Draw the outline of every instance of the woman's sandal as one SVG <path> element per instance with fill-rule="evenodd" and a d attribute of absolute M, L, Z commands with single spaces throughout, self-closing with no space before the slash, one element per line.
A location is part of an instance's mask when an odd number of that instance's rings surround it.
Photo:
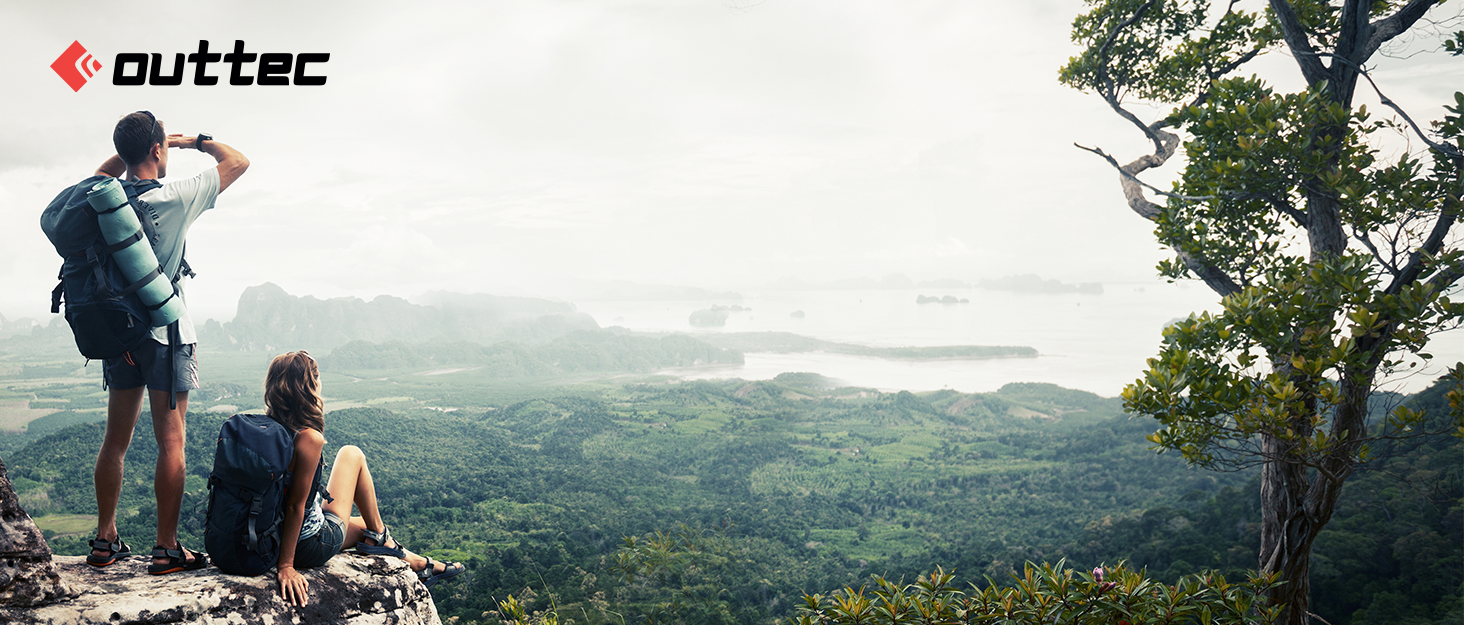
<path fill-rule="evenodd" d="M 86 555 L 86 563 L 98 568 L 107 566 L 132 555 L 130 548 L 119 537 L 112 541 L 103 540 L 99 537 L 90 542 L 93 550 L 107 552 L 108 556 L 99 556 L 92 554 Z"/>
<path fill-rule="evenodd" d="M 180 571 L 201 569 L 208 566 L 209 562 L 206 553 L 192 551 L 182 546 L 180 541 L 177 549 L 169 549 L 156 544 L 152 551 L 153 559 L 163 558 L 169 561 L 162 564 L 149 564 L 148 573 L 152 575 L 161 575 Z M 187 559 L 188 554 L 194 556 L 191 561 Z"/>
<path fill-rule="evenodd" d="M 384 528 L 380 533 L 368 529 L 363 531 L 363 539 L 355 545 L 356 552 L 371 555 L 387 555 L 404 559 L 406 556 L 404 547 L 392 538 L 388 528 Z M 364 541 L 368 539 L 377 544 L 369 544 Z M 394 547 L 386 546 L 390 543 L 395 543 Z"/>
<path fill-rule="evenodd" d="M 449 579 L 461 574 L 466 570 L 463 564 L 459 563 L 444 563 L 444 570 L 440 573 L 434 573 L 435 567 L 437 563 L 429 557 L 426 557 L 427 565 L 421 570 L 416 572 L 418 578 L 428 589 L 440 581 Z"/>

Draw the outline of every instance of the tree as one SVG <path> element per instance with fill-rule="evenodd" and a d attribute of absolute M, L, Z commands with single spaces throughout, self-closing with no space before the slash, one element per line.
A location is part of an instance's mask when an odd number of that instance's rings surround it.
<path fill-rule="evenodd" d="M 1098 147 L 1086 148 L 1116 167 L 1129 208 L 1154 224 L 1157 239 L 1175 252 L 1158 270 L 1170 279 L 1199 279 L 1222 297 L 1222 311 L 1195 316 L 1166 328 L 1164 345 L 1141 378 L 1123 391 L 1126 410 L 1161 422 L 1151 440 L 1159 451 L 1174 450 L 1196 465 L 1222 470 L 1261 465 L 1262 536 L 1259 569 L 1286 582 L 1269 592 L 1287 624 L 1307 622 L 1311 543 L 1330 518 L 1343 485 L 1368 459 L 1377 441 L 1428 434 L 1422 414 L 1398 405 L 1380 419 L 1369 418 L 1369 401 L 1380 384 L 1426 361 L 1428 336 L 1464 322 L 1464 305 L 1447 297 L 1464 272 L 1464 256 L 1453 228 L 1464 204 L 1464 94 L 1459 93 L 1426 128 L 1385 95 L 1372 76 L 1369 61 L 1402 38 L 1436 37 L 1444 51 L 1464 51 L 1464 32 L 1444 34 L 1460 22 L 1438 9 L 1447 0 L 1272 0 L 1249 11 L 1237 0 L 1088 0 L 1089 10 L 1074 21 L 1072 36 L 1084 49 L 1059 72 L 1062 83 L 1097 94 L 1150 141 L 1154 150 L 1124 165 Z M 1306 84 L 1298 93 L 1279 93 L 1259 77 L 1240 75 L 1259 55 L 1280 50 L 1292 57 Z M 1184 147 L 1184 164 L 1168 191 L 1143 181 L 1142 174 L 1165 166 Z M 1365 106 L 1353 106 L 1360 78 L 1389 110 L 1389 118 L 1374 121 Z M 1129 109 L 1134 99 L 1173 107 L 1171 114 L 1147 124 Z M 1453 425 L 1464 435 L 1458 386 L 1451 398 Z M 1464 380 L 1464 364 L 1450 374 Z"/>

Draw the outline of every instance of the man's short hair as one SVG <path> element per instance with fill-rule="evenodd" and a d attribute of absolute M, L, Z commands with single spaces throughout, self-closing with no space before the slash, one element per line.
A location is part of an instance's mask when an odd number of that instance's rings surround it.
<path fill-rule="evenodd" d="M 161 124 L 149 111 L 138 111 L 122 117 L 114 128 L 113 140 L 117 153 L 124 163 L 130 166 L 134 166 L 144 161 L 153 145 L 158 144 L 166 145 L 166 136 Z"/>

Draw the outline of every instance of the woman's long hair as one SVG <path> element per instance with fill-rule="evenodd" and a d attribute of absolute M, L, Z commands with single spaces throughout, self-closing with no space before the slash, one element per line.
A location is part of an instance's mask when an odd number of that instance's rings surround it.
<path fill-rule="evenodd" d="M 278 355 L 274 358 L 268 370 L 265 386 L 266 414 L 295 432 L 303 428 L 312 428 L 323 433 L 324 428 L 323 413 L 324 402 L 320 392 L 318 368 L 314 359 L 305 350 Z"/>

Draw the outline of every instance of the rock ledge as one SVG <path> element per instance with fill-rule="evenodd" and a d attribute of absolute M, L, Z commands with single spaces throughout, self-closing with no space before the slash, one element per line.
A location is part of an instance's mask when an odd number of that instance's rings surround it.
<path fill-rule="evenodd" d="M 441 625 L 431 595 L 401 559 L 344 553 L 332 558 L 326 566 L 302 572 L 310 582 L 309 603 L 303 607 L 286 606 L 279 595 L 277 578 L 273 571 L 254 578 L 225 575 L 214 568 L 157 576 L 146 574 L 148 558 L 135 556 L 99 570 L 89 566 L 82 556 L 55 556 L 53 561 L 56 571 L 77 596 L 71 600 L 37 608 L 0 607 L 0 623 L 35 623 L 39 625 L 92 625 L 190 623 L 214 625 L 332 623 L 358 625 Z"/>

